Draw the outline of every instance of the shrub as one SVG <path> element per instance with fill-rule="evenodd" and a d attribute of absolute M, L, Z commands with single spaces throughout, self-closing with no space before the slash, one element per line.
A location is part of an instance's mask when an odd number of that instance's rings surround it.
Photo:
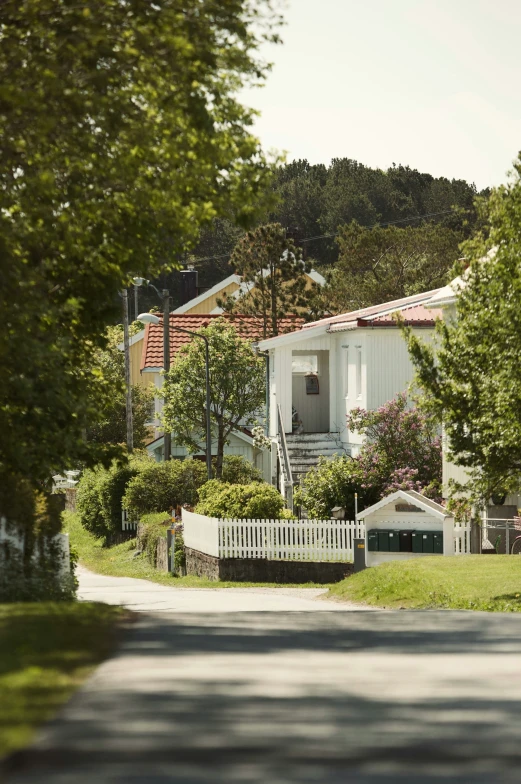
<path fill-rule="evenodd" d="M 362 488 L 363 481 L 359 464 L 355 459 L 345 456 L 336 456 L 331 459 L 320 457 L 318 467 L 310 469 L 302 481 L 302 485 L 296 488 L 294 499 L 296 504 L 303 506 L 310 517 L 320 519 L 327 519 L 331 517 L 331 510 L 336 506 L 343 506 L 346 510 L 346 516 L 351 519 L 354 515 L 354 493 L 358 492 L 359 510 L 365 508 L 378 500 L 378 495 L 370 488 Z"/>
<path fill-rule="evenodd" d="M 99 466 L 91 470 L 86 470 L 83 474 L 78 485 L 77 508 L 82 525 L 93 534 L 109 543 L 114 536 L 121 531 L 122 499 L 128 484 L 133 477 L 150 465 L 150 459 L 142 455 L 138 455 L 130 460 L 128 464 L 113 463 L 109 470 Z"/>
<path fill-rule="evenodd" d="M 200 461 L 189 459 L 183 461 L 175 460 L 150 464 L 129 481 L 123 500 L 123 505 L 133 519 L 140 519 L 147 513 L 157 513 L 184 504 L 194 505 L 197 501 L 197 490 L 207 480 L 206 465 Z"/>
<path fill-rule="evenodd" d="M 231 484 L 249 484 L 253 482 L 263 482 L 262 472 L 254 466 L 251 462 L 242 456 L 230 455 L 225 455 L 223 459 L 222 481 Z"/>
<path fill-rule="evenodd" d="M 213 517 L 224 518 L 239 518 L 272 519 L 287 516 L 287 510 L 283 509 L 284 501 L 279 492 L 266 482 L 255 482 L 245 485 L 234 485 L 213 479 L 206 483 L 199 491 L 200 500 L 195 509 L 196 512 Z"/>

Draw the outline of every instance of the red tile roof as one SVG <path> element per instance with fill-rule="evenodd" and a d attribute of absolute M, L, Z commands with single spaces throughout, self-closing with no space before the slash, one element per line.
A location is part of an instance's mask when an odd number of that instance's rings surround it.
<path fill-rule="evenodd" d="M 442 313 L 441 309 L 427 308 L 421 304 L 398 309 L 406 325 L 411 326 L 434 326 L 436 317 L 441 317 Z M 359 326 L 365 325 L 370 326 L 392 326 L 396 323 L 393 316 L 397 311 L 364 319 L 358 319 Z"/>
<path fill-rule="evenodd" d="M 210 324 L 214 319 L 223 318 L 230 322 L 236 329 L 240 337 L 251 342 L 263 339 L 263 332 L 262 319 L 256 316 L 237 315 L 233 317 L 226 314 L 180 314 L 170 313 L 170 355 L 171 361 L 181 347 L 191 342 L 192 337 L 186 333 L 176 332 L 175 327 L 195 331 Z M 146 324 L 140 370 L 163 367 L 163 321 L 158 324 Z M 290 315 L 279 320 L 279 334 L 290 332 L 300 328 L 304 322 L 303 317 Z"/>
<path fill-rule="evenodd" d="M 425 292 L 373 306 L 326 318 L 313 322 L 305 324 L 303 329 L 312 328 L 321 325 L 327 325 L 331 326 L 346 322 L 356 322 L 358 319 L 367 320 L 371 319 L 372 324 L 377 316 L 403 310 L 417 304 L 426 302 L 440 290 L 438 288 L 430 291 Z"/>

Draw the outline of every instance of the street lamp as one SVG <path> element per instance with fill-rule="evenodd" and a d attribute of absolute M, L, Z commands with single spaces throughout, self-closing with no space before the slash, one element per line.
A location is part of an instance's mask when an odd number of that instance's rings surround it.
<path fill-rule="evenodd" d="M 169 322 L 169 313 L 167 319 L 163 316 L 164 358 L 164 368 L 166 372 L 170 369 L 169 329 L 188 334 L 192 336 L 203 340 L 205 344 L 205 371 L 206 393 L 206 462 L 208 479 L 212 479 L 211 448 L 211 424 L 210 401 L 209 351 L 209 342 L 205 335 L 187 329 L 171 325 Z M 155 324 L 159 324 L 161 320 L 157 315 L 150 313 L 146 313 L 138 315 L 137 320 L 143 323 Z M 170 458 L 170 433 L 168 433 L 169 457 L 166 458 L 166 454 L 167 434 L 165 429 L 164 437 L 165 439 L 165 460 Z"/>

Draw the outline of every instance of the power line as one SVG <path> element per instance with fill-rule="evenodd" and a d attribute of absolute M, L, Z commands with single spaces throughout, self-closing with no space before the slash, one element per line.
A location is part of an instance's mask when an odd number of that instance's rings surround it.
<path fill-rule="evenodd" d="M 386 222 L 363 226 L 362 227 L 370 230 L 379 227 L 384 227 L 432 217 L 453 213 L 453 209 L 442 211 L 429 213 L 417 216 L 413 216 Z M 324 234 L 306 238 L 299 240 L 299 244 L 327 238 L 334 238 L 341 232 L 336 232 L 334 233 Z M 205 257 L 199 257 L 194 259 L 190 259 L 190 263 L 204 261 L 226 258 L 230 257 L 231 253 L 226 254 Z"/>

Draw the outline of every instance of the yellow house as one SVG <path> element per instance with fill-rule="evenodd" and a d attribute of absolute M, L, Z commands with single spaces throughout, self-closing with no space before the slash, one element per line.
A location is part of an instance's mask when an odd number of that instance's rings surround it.
<path fill-rule="evenodd" d="M 231 296 L 237 296 L 251 290 L 249 285 L 242 282 L 241 276 L 233 274 L 171 312 L 176 315 L 216 315 L 223 312 L 216 302 L 221 299 L 226 295 Z M 135 385 L 160 387 L 162 383 L 159 373 L 143 372 L 144 362 L 143 360 L 145 329 L 133 336 L 130 340 L 131 383 Z M 310 285 L 314 283 L 323 286 L 325 282 L 324 276 L 312 269 L 307 275 Z"/>

